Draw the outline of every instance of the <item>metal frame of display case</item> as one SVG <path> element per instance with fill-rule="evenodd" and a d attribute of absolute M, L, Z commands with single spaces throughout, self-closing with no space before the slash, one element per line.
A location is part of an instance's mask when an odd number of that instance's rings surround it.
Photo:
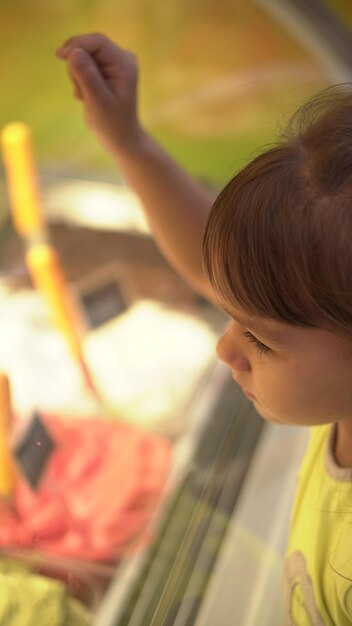
<path fill-rule="evenodd" d="M 348 82 L 352 80 L 352 42 L 351 29 L 345 25 L 332 9 L 322 0 L 253 0 L 254 4 L 263 9 L 281 24 L 283 28 L 289 31 L 292 35 L 318 62 L 320 66 L 325 72 L 328 80 L 335 82 Z"/>

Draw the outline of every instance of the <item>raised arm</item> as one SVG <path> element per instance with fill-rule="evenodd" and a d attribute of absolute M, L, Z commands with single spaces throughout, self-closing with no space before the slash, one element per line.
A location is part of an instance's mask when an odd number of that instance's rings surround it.
<path fill-rule="evenodd" d="M 88 34 L 76 36 L 68 40 L 57 52 L 58 57 L 67 61 L 70 76 L 73 82 L 75 96 L 82 101 L 87 123 L 115 160 L 128 184 L 139 197 L 144 207 L 147 219 L 156 242 L 164 255 L 182 277 L 198 292 L 214 302 L 215 296 L 203 273 L 201 258 L 201 249 L 203 234 L 207 218 L 214 196 L 180 167 L 153 139 L 141 126 L 138 118 L 137 105 L 138 66 L 135 56 L 130 52 L 120 48 L 102 34 Z"/>

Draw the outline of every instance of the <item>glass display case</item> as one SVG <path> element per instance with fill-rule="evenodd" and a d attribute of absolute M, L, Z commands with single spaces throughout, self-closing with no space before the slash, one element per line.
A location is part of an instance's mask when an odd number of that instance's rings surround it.
<path fill-rule="evenodd" d="M 49 241 L 60 260 L 73 307 L 78 313 L 84 363 L 92 388 L 82 374 L 82 363 L 73 357 L 40 292 L 34 288 L 25 263 L 25 247 L 9 221 L 4 176 L 1 181 L 0 310 L 0 369 L 9 376 L 13 406 L 12 424 L 6 424 L 18 468 L 34 413 L 39 416 L 43 430 L 51 442 L 34 482 L 18 470 L 15 495 L 10 505 L 2 503 L 0 531 L 0 574 L 13 588 L 43 589 L 37 603 L 51 603 L 57 624 L 109 626 L 231 626 L 280 626 L 283 556 L 297 468 L 307 441 L 306 430 L 264 423 L 215 354 L 216 341 L 227 324 L 227 316 L 193 291 L 176 273 L 155 245 L 138 199 L 115 175 L 84 130 L 72 129 L 63 140 L 39 141 L 40 175 Z M 258 0 L 238 6 L 208 2 L 191 9 L 181 2 L 172 9 L 141 0 L 138 7 L 122 2 L 119 15 L 110 2 L 91 3 L 90 21 L 101 31 L 113 15 L 125 17 L 121 38 L 137 46 L 148 81 L 163 45 L 165 50 L 155 87 L 142 93 L 142 112 L 151 131 L 189 171 L 215 191 L 259 146 L 275 136 L 269 125 L 269 110 L 287 100 L 293 81 L 300 96 L 329 83 L 352 79 L 351 14 L 342 0 L 338 6 L 317 0 Z M 16 600 L 0 586 L 0 616 L 13 614 L 16 626 L 28 596 Z M 150 32 L 157 24 L 157 46 L 148 48 Z M 231 48 L 232 27 L 238 33 L 242 43 Z M 29 119 L 35 132 L 43 129 L 39 119 Z M 209 36 L 214 50 L 199 52 Z M 15 14 L 7 6 L 5 13 L 9 23 Z M 45 445 L 45 436 L 34 441 L 38 448 Z M 44 581 L 52 581 L 55 587 L 46 589 Z M 72 147 L 82 140 L 82 152 Z M 65 124 L 73 112 L 67 108 Z M 49 164 L 42 167 L 43 154 Z M 133 23 L 139 10 L 140 22 Z M 196 50 L 199 58 L 191 64 Z"/>

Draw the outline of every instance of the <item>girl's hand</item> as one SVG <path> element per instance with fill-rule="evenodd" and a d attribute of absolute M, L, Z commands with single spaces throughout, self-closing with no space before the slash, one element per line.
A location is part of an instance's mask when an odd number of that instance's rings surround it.
<path fill-rule="evenodd" d="M 134 54 L 117 46 L 104 35 L 100 34 L 85 34 L 72 37 L 67 41 L 56 51 L 57 57 L 67 62 L 69 72 L 74 88 L 74 94 L 83 104 L 87 123 L 96 134 L 104 146 L 113 154 L 126 150 L 132 150 L 136 147 L 143 136 L 143 131 L 138 122 L 137 109 L 137 96 L 138 66 Z"/>

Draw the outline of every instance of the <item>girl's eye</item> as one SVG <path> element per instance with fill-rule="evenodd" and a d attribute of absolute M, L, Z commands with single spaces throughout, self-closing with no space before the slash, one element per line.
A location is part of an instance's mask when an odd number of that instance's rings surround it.
<path fill-rule="evenodd" d="M 254 343 L 256 347 L 261 354 L 270 352 L 271 349 L 261 342 L 249 331 L 245 331 L 243 334 L 250 342 Z"/>

